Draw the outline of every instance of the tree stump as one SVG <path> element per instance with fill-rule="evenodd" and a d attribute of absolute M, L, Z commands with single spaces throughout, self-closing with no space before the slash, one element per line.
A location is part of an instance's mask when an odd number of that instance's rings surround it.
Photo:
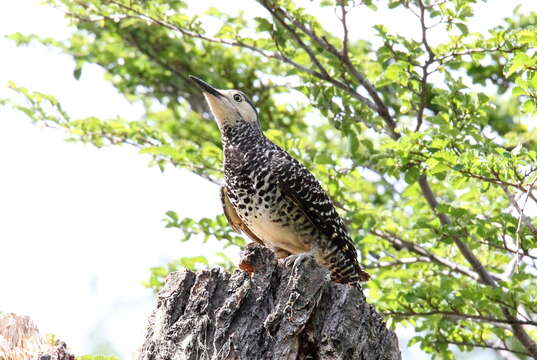
<path fill-rule="evenodd" d="M 74 355 L 70 354 L 65 343 L 59 340 L 47 340 L 46 337 L 42 336 L 33 321 L 27 316 L 10 313 L 0 313 L 0 360 L 75 360 Z"/>
<path fill-rule="evenodd" d="M 328 271 L 310 258 L 293 266 L 277 260 L 271 250 L 252 243 L 241 254 L 240 268 L 248 271 L 237 270 L 231 274 L 218 268 L 193 272 L 186 270 L 170 273 L 157 299 L 157 306 L 150 317 L 143 344 L 138 355 L 140 360 L 160 360 L 179 359 L 183 360 L 218 359 L 234 360 L 265 359 L 323 359 L 397 360 L 401 358 L 396 335 L 385 327 L 382 317 L 366 302 L 361 290 L 353 286 L 330 282 Z"/>

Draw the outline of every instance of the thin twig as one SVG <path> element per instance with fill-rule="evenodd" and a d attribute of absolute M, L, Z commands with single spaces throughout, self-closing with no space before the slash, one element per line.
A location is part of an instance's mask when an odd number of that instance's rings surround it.
<path fill-rule="evenodd" d="M 528 188 L 526 192 L 525 200 L 521 209 L 519 209 L 519 216 L 517 226 L 515 233 L 516 233 L 515 244 L 515 249 L 518 251 L 520 247 L 520 235 L 519 235 L 522 222 L 522 219 L 527 216 L 525 216 L 524 212 L 531 190 L 536 182 L 537 181 L 537 177 L 536 177 Z M 518 269 L 519 265 L 519 260 L 520 262 L 519 256 L 516 256 L 515 269 Z M 532 225 L 531 229 L 532 228 L 535 229 L 531 223 L 532 222 L 528 221 L 526 222 Z"/>
<path fill-rule="evenodd" d="M 418 15 L 421 27 L 422 37 L 422 42 L 425 47 L 428 57 L 424 64 L 421 66 L 422 70 L 422 75 L 420 83 L 420 92 L 419 96 L 420 100 L 417 116 L 417 121 L 415 131 L 419 131 L 422 125 L 423 121 L 423 116 L 426 105 L 427 99 L 426 100 L 427 92 L 427 81 L 429 74 L 428 70 L 430 65 L 434 63 L 435 59 L 435 55 L 433 51 L 428 42 L 427 33 L 428 28 L 425 23 L 425 7 L 422 0 L 418 0 L 419 8 L 420 11 Z"/>
<path fill-rule="evenodd" d="M 462 313 L 456 311 L 436 310 L 431 311 L 421 312 L 408 311 L 404 312 L 392 311 L 394 312 L 384 312 L 381 314 L 385 315 L 403 317 L 415 317 L 413 316 L 422 317 L 440 315 L 451 317 L 458 319 L 472 319 L 476 320 L 490 323 L 507 324 L 516 324 L 533 326 L 537 327 L 537 322 L 533 321 L 517 320 L 510 320 L 480 315 L 477 315 Z"/>
<path fill-rule="evenodd" d="M 440 340 L 436 342 L 462 346 L 476 347 L 492 349 L 496 351 L 508 351 L 517 354 L 525 356 L 531 356 L 531 354 L 526 352 L 516 350 L 505 347 L 484 343 L 475 343 L 459 341 L 445 340 L 440 341 Z"/>
<path fill-rule="evenodd" d="M 423 256 L 424 257 L 417 257 L 409 258 L 397 259 L 392 262 L 377 262 L 373 264 L 364 265 L 365 269 L 384 268 L 396 266 L 401 266 L 418 263 L 423 262 L 429 262 L 431 258 L 427 257 Z"/>
<path fill-rule="evenodd" d="M 442 257 L 432 253 L 419 245 L 399 238 L 393 235 L 377 230 L 372 230 L 371 233 L 390 242 L 397 249 L 404 248 L 416 254 L 426 257 L 432 261 L 448 268 L 455 272 L 459 273 L 477 281 L 481 281 L 478 273 L 464 266 L 458 264 Z M 493 274 L 500 280 L 507 280 L 499 275 Z"/>
<path fill-rule="evenodd" d="M 341 16 L 340 21 L 342 25 L 343 31 L 343 51 L 342 49 L 343 56 L 348 57 L 348 41 L 349 43 L 348 36 L 347 15 L 348 11 L 345 5 L 344 0 L 339 0 L 339 3 L 341 11 Z"/>

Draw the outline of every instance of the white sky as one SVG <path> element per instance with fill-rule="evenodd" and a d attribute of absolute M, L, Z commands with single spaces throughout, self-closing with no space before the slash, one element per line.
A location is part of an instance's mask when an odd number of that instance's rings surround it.
<path fill-rule="evenodd" d="M 179 243 L 177 232 L 165 229 L 162 220 L 167 209 L 190 217 L 212 216 L 221 212 L 217 187 L 185 171 L 169 168 L 163 174 L 156 168 L 147 168 L 147 158 L 128 147 L 99 149 L 81 144 L 65 143 L 63 132 L 34 126 L 21 114 L 0 107 L 0 310 L 29 315 L 44 333 L 56 333 L 77 354 L 88 353 L 95 334 L 111 341 L 119 354 L 126 359 L 141 342 L 141 333 L 153 304 L 151 294 L 138 283 L 148 277 L 148 269 L 175 258 L 219 251 L 219 244 Z M 17 48 L 2 36 L 16 31 L 60 38 L 68 37 L 69 31 L 61 14 L 32 0 L 7 1 L 0 1 L 0 97 L 12 95 L 4 86 L 8 80 L 13 80 L 19 85 L 56 96 L 73 117 L 95 116 L 104 118 L 118 115 L 135 120 L 141 113 L 141 107 L 128 103 L 103 77 L 103 71 L 96 66 L 84 66 L 81 81 L 74 80 L 72 74 L 74 64 L 70 57 L 58 54 L 39 46 Z M 361 37 L 371 33 L 370 26 L 378 22 L 398 24 L 401 31 L 412 31 L 411 22 L 401 21 L 402 17 L 378 19 L 378 15 L 365 13 L 357 14 L 352 20 L 354 36 Z M 495 0 L 479 10 L 475 30 L 485 29 L 510 12 L 513 2 Z M 409 359 L 426 359 L 416 350 L 404 352 Z M 537 9 L 537 2 L 529 0 L 523 2 L 528 8 Z M 328 26 L 338 26 L 332 21 Z"/>
<path fill-rule="evenodd" d="M 221 212 L 217 187 L 185 171 L 170 168 L 163 174 L 156 168 L 147 168 L 148 158 L 127 147 L 98 149 L 88 145 L 65 143 L 63 132 L 35 126 L 18 113 L 0 107 L 0 310 L 30 315 L 44 333 L 56 333 L 78 354 L 90 352 L 88 337 L 95 332 L 110 340 L 125 357 L 141 343 L 140 334 L 153 305 L 151 292 L 138 284 L 149 277 L 149 267 L 163 264 L 170 259 L 219 251 L 219 244 L 178 243 L 178 232 L 164 228 L 162 220 L 167 209 L 192 217 L 211 216 Z M 28 0 L 13 2 L 0 1 L 0 85 L 0 97 L 11 94 L 3 86 L 10 80 L 34 90 L 52 94 L 60 99 L 68 112 L 77 117 L 94 115 L 105 118 L 121 115 L 127 118 L 138 118 L 142 108 L 128 103 L 103 77 L 103 71 L 96 66 L 85 66 L 81 81 L 73 80 L 74 62 L 67 56 L 56 54 L 42 47 L 18 48 L 3 38 L 4 34 L 18 31 L 46 36 L 66 36 L 67 28 L 61 14 Z"/>

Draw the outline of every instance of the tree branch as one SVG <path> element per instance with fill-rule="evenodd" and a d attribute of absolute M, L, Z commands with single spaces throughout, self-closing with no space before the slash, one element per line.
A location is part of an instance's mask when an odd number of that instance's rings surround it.
<path fill-rule="evenodd" d="M 308 55 L 311 61 L 315 64 L 322 74 L 326 77 L 330 77 L 328 73 L 318 59 L 309 46 L 305 44 L 295 30 L 293 29 L 286 23 L 284 18 L 279 17 L 277 13 L 272 11 L 270 8 L 266 7 L 266 8 L 279 23 L 284 27 L 294 40 Z"/>
<path fill-rule="evenodd" d="M 523 222 L 533 235 L 537 237 L 537 229 L 532 223 L 530 218 L 524 214 L 524 209 L 527 202 L 529 192 L 531 188 L 529 189 L 525 199 L 523 207 L 521 209 L 515 197 L 511 192 L 508 187 L 504 185 L 500 185 L 502 189 L 505 193 L 509 199 L 511 203 L 518 213 L 519 217 L 516 233 L 518 238 L 521 222 Z M 516 255 L 510 263 L 505 271 L 506 275 L 510 276 L 515 270 L 518 264 L 519 259 L 524 255 L 519 254 L 519 242 L 517 241 L 516 251 Z"/>
<path fill-rule="evenodd" d="M 490 285 L 495 283 L 490 274 L 484 267 L 471 250 L 460 238 L 455 236 L 453 238 L 455 243 L 465 258 L 471 265 L 474 270 L 478 273 L 481 278 L 486 284 Z M 428 182 L 426 175 L 423 174 L 419 177 L 418 182 L 422 191 L 422 193 L 426 199 L 430 207 L 436 214 L 442 225 L 446 226 L 451 224 L 451 222 L 447 215 L 436 211 L 438 203 Z"/>
<path fill-rule="evenodd" d="M 498 286 L 495 280 L 478 259 L 466 244 L 460 237 L 454 236 L 453 239 L 459 250 L 472 267 L 479 275 L 481 279 L 485 284 L 495 288 Z M 517 319 L 516 315 L 513 315 L 507 307 L 503 306 L 501 308 L 502 312 L 507 319 L 513 322 L 511 326 L 514 334 L 524 347 L 533 357 L 537 358 L 537 343 L 530 337 L 521 324 L 516 323 Z M 444 225 L 450 225 L 451 221 L 447 215 L 436 211 L 438 203 L 428 182 L 426 175 L 421 175 L 418 181 L 423 194 L 427 201 L 430 207 L 436 214 L 443 226 Z"/>
<path fill-rule="evenodd" d="M 483 348 L 487 348 L 492 349 L 496 351 L 506 351 L 520 355 L 527 356 L 533 356 L 529 353 L 515 350 L 509 348 L 486 343 L 475 343 L 459 341 L 446 340 L 444 341 L 439 341 L 437 342 L 442 342 L 448 344 L 462 346 L 476 347 Z"/>
<path fill-rule="evenodd" d="M 403 248 L 427 258 L 432 261 L 448 268 L 453 271 L 469 277 L 474 280 L 481 281 L 481 279 L 478 273 L 466 267 L 434 254 L 417 244 L 398 238 L 391 234 L 387 234 L 376 230 L 372 230 L 371 233 L 389 242 L 397 249 Z M 505 279 L 499 275 L 493 274 L 500 280 L 505 281 Z"/>
<path fill-rule="evenodd" d="M 324 38 L 319 37 L 313 30 L 307 28 L 306 25 L 294 18 L 280 7 L 276 7 L 267 0 L 258 0 L 273 16 L 277 17 L 276 13 L 280 14 L 283 18 L 287 19 L 295 26 L 308 36 L 318 45 L 337 57 L 355 80 L 364 87 L 369 95 L 373 100 L 374 107 L 368 106 L 380 115 L 386 124 L 389 135 L 394 139 L 398 139 L 400 135 L 396 130 L 396 124 L 387 107 L 381 98 L 377 90 L 368 80 L 352 63 L 347 54 L 338 50 Z M 358 94 L 356 91 L 352 90 L 352 93 Z"/>
<path fill-rule="evenodd" d="M 339 3 L 341 11 L 341 18 L 339 18 L 341 22 L 343 30 L 343 48 L 342 50 L 343 56 L 348 57 L 348 41 L 349 43 L 348 36 L 347 15 L 348 11 L 345 5 L 344 0 L 339 0 Z"/>
<path fill-rule="evenodd" d="M 476 315 L 461 313 L 455 311 L 435 310 L 434 311 L 420 312 L 409 311 L 405 312 L 384 312 L 383 315 L 395 316 L 404 317 L 410 317 L 417 316 L 421 317 L 439 315 L 444 315 L 448 317 L 453 317 L 459 319 L 472 319 L 490 323 L 507 324 L 511 325 L 513 324 L 528 325 L 537 327 L 537 322 L 532 321 L 518 320 L 509 320 L 491 317 L 480 315 Z"/>
<path fill-rule="evenodd" d="M 367 269 L 382 268 L 383 268 L 395 266 L 406 265 L 423 262 L 429 262 L 431 258 L 423 256 L 425 257 L 415 257 L 411 258 L 397 259 L 392 262 L 378 262 L 374 264 L 369 264 L 363 266 Z"/>
<path fill-rule="evenodd" d="M 114 0 L 108 0 L 111 2 L 128 11 L 135 13 L 139 19 L 153 23 L 164 27 L 188 37 L 195 38 L 209 42 L 221 44 L 227 46 L 238 47 L 246 49 L 270 59 L 273 59 L 281 61 L 290 65 L 301 71 L 324 80 L 328 80 L 324 75 L 297 63 L 280 53 L 264 50 L 239 40 L 231 40 L 212 37 L 186 29 L 166 21 L 166 20 L 156 18 L 145 14 L 134 8 L 118 2 Z"/>
<path fill-rule="evenodd" d="M 345 91 L 358 101 L 377 113 L 378 111 L 376 105 L 367 98 L 357 92 L 348 85 L 335 79 L 327 74 L 318 72 L 296 62 L 292 60 L 280 52 L 273 52 L 265 50 L 243 42 L 239 40 L 229 40 L 207 36 L 178 26 L 170 23 L 164 20 L 149 16 L 133 8 L 117 2 L 113 0 L 109 0 L 113 3 L 127 10 L 135 13 L 142 20 L 148 21 L 180 33 L 185 36 L 195 38 L 209 42 L 221 44 L 226 46 L 239 47 L 253 52 L 267 58 L 281 61 L 289 65 L 302 72 L 328 82 L 340 89 Z"/>
<path fill-rule="evenodd" d="M 428 42 L 427 35 L 427 27 L 425 23 L 425 7 L 422 0 L 418 1 L 420 11 L 419 15 L 420 25 L 421 25 L 422 41 L 428 54 L 428 58 L 425 63 L 421 66 L 422 70 L 422 77 L 420 83 L 420 103 L 418 109 L 417 118 L 417 122 L 416 126 L 415 131 L 419 131 L 421 126 L 423 122 L 423 115 L 426 104 L 427 79 L 429 74 L 428 69 L 430 65 L 434 63 L 435 59 L 435 55 L 433 51 Z"/>
<path fill-rule="evenodd" d="M 535 188 L 534 184 L 530 184 L 527 188 L 522 184 L 519 184 L 500 179 L 496 173 L 497 178 L 493 178 L 473 173 L 469 171 L 461 169 L 462 170 L 455 170 L 452 166 L 451 169 L 469 177 L 487 182 L 493 184 L 503 186 L 507 186 L 512 187 L 524 192 L 529 190 L 528 196 L 537 203 L 537 198 L 532 194 L 531 190 Z"/>

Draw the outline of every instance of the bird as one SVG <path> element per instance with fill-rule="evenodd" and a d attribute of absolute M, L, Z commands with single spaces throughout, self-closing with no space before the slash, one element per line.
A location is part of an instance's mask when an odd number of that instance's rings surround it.
<path fill-rule="evenodd" d="M 220 131 L 223 145 L 224 159 L 224 183 L 220 190 L 220 195 L 225 216 L 234 231 L 245 234 L 252 240 L 272 249 L 278 259 L 283 259 L 295 257 L 295 261 L 309 255 L 329 270 L 331 280 L 340 283 L 357 285 L 370 279 L 370 275 L 361 268 L 356 249 L 342 219 L 337 212 L 333 203 L 318 181 L 310 171 L 283 149 L 268 139 L 261 130 L 258 111 L 251 100 L 241 90 L 225 89 L 217 89 L 195 76 L 189 76 L 201 89 Z"/>

